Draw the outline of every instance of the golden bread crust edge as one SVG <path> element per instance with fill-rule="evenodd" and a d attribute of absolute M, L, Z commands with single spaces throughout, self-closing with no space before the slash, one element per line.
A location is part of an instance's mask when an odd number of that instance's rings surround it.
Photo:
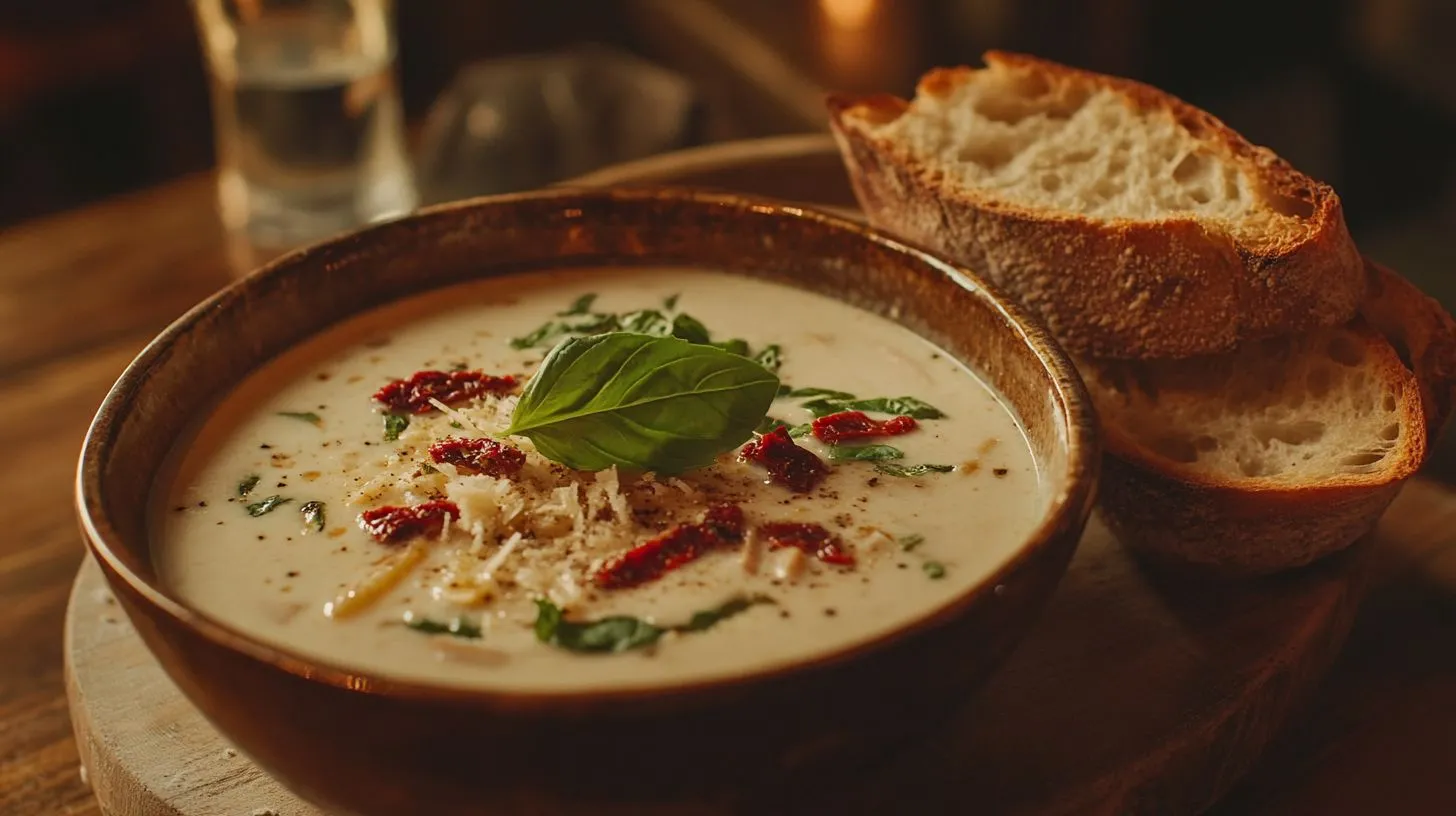
<path fill-rule="evenodd" d="M 1242 341 L 1344 322 L 1354 314 L 1365 288 L 1365 274 L 1345 224 L 1339 199 L 1329 187 L 1305 177 L 1266 149 L 1253 146 L 1208 114 L 1140 83 L 1087 73 L 1029 57 L 991 52 L 987 63 L 1024 66 L 1118 90 L 1138 104 L 1157 105 L 1223 143 L 1281 195 L 1308 203 L 1311 226 L 1303 236 L 1285 237 L 1259 249 L 1238 243 L 1230 234 L 1188 217 L 1156 221 L 1106 220 L 1019 206 L 960 188 L 898 146 L 868 134 L 857 122 L 883 123 L 902 115 L 909 103 L 891 96 L 832 96 L 828 101 L 831 125 L 859 201 L 871 223 L 969 266 L 1040 314 L 1068 350 L 1087 356 L 1124 359 L 1183 357 L 1227 351 Z M 921 82 L 922 93 L 942 91 L 945 84 L 964 80 L 974 68 L 932 70 Z"/>

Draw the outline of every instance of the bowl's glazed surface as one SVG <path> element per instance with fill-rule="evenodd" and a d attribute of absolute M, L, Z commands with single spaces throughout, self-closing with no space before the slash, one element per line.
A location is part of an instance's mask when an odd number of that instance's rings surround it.
<path fill-rule="evenodd" d="M 722 801 L 788 785 L 803 793 L 898 737 L 939 721 L 1008 653 L 1052 591 L 1079 537 L 1093 498 L 1098 457 L 1094 417 L 1073 367 L 1044 331 L 966 272 L 852 223 L 768 201 L 670 190 L 560 191 L 484 199 L 439 207 L 286 256 L 199 305 L 157 338 L 126 371 L 101 407 L 84 447 L 77 481 L 82 527 L 112 587 L 147 645 L 188 698 L 237 745 L 299 794 L 341 814 L 482 813 L 616 803 L 635 813 L 650 803 Z M 703 266 L 817 291 L 892 318 L 964 361 L 1004 396 L 1026 427 L 1030 444 L 1050 487 L 1045 517 L 1015 556 L 986 580 L 913 626 L 876 641 L 779 671 L 651 691 L 530 695 L 455 690 L 364 675 L 266 646 L 183 606 L 157 581 L 145 518 L 150 491 L 177 436 L 257 365 L 330 324 L 407 295 L 488 276 L 536 269 L 621 266 Z"/>

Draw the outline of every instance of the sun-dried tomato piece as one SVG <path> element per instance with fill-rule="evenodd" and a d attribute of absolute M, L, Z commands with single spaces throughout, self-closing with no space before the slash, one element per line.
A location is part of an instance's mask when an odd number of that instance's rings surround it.
<path fill-rule="evenodd" d="M 798 446 L 789 435 L 787 428 L 781 426 L 745 445 L 741 451 L 741 458 L 763 465 L 768 471 L 772 480 L 797 492 L 807 492 L 819 484 L 830 470 L 814 453 Z"/>
<path fill-rule="evenodd" d="M 451 518 L 458 518 L 460 514 L 458 507 L 453 501 L 437 500 L 416 505 L 404 506 L 388 506 L 372 509 L 360 515 L 360 525 L 380 543 L 401 543 L 413 538 L 438 536 Z"/>
<path fill-rule="evenodd" d="M 896 416 L 888 420 L 880 421 L 871 418 L 861 411 L 843 411 L 814 419 L 812 423 L 812 433 L 818 440 L 831 444 L 843 441 L 905 434 L 916 429 L 919 423 L 911 416 Z"/>
<path fill-rule="evenodd" d="M 394 410 L 420 414 L 434 409 L 431 399 L 450 405 L 489 394 L 509 393 L 517 386 L 517 378 L 509 375 L 495 376 L 479 371 L 441 371 L 428 370 L 417 372 L 406 379 L 393 381 L 378 390 L 372 398 Z"/>
<path fill-rule="evenodd" d="M 491 476 L 501 478 L 511 478 L 518 474 L 526 459 L 525 453 L 518 448 L 487 438 L 467 438 L 449 437 L 432 444 L 428 450 L 432 461 L 438 464 L 450 464 L 462 473 Z"/>
<path fill-rule="evenodd" d="M 611 559 L 596 572 L 594 583 L 603 589 L 620 589 L 636 586 L 656 580 L 670 572 L 701 557 L 709 552 L 738 545 L 743 539 L 743 512 L 739 506 L 725 504 L 712 507 L 704 514 L 703 522 L 682 524 Z"/>
<path fill-rule="evenodd" d="M 760 526 L 757 531 L 768 543 L 770 549 L 795 548 L 813 556 L 826 563 L 852 567 L 855 563 L 854 556 L 844 548 L 839 538 L 819 524 L 787 522 L 772 522 Z"/>

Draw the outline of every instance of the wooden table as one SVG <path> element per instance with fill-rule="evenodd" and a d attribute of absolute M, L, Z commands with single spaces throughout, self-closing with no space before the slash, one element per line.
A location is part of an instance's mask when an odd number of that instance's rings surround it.
<path fill-rule="evenodd" d="M 61 664 L 61 626 L 67 594 L 83 553 L 72 512 L 72 478 L 80 439 L 98 402 L 127 361 L 167 322 L 233 277 L 228 255 L 211 203 L 211 178 L 196 177 L 0 233 L 0 448 L 6 455 L 0 487 L 11 506 L 0 541 L 0 812 L 9 816 L 100 813 L 81 778 L 67 713 Z M 1456 491 L 1425 481 L 1411 486 L 1424 494 L 1421 503 L 1446 508 L 1421 518 L 1397 517 L 1388 522 L 1419 532 L 1420 547 L 1377 552 L 1373 588 L 1345 652 L 1305 718 L 1289 732 L 1218 811 L 1229 814 L 1456 813 L 1456 556 Z M 758 179 L 778 195 L 808 197 L 813 192 L 783 187 L 783 179 Z M 718 180 L 754 187 L 754 179 Z"/>

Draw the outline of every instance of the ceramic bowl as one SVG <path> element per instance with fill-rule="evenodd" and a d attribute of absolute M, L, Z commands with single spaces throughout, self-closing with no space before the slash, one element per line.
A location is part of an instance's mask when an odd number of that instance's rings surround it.
<path fill-rule="evenodd" d="M 787 785 L 800 792 L 928 725 L 942 721 L 1016 644 L 1064 572 L 1093 500 L 1098 452 L 1093 411 L 1072 365 L 1043 328 L 968 272 L 853 222 L 771 201 L 690 191 L 641 189 L 585 192 L 563 190 L 481 199 L 437 207 L 285 256 L 198 305 L 154 340 L 127 369 L 103 403 L 85 441 L 78 474 L 79 509 L 85 535 L 113 590 L 146 644 L 181 690 L 223 734 L 279 781 L 334 814 L 474 814 L 617 804 L 634 814 L 662 802 L 716 803 Z M 531 695 L 461 690 L 397 681 L 327 664 L 258 642 L 185 606 L 156 578 L 146 520 L 149 493 L 177 436 L 258 365 L 328 325 L 410 294 L 484 277 L 547 268 L 666 264 L 702 266 L 775 281 L 835 297 L 888 317 L 937 344 L 982 374 L 1019 413 L 1051 492 L 1041 524 L 998 570 L 942 608 L 887 637 L 790 667 L 720 681 L 642 691 Z"/>

